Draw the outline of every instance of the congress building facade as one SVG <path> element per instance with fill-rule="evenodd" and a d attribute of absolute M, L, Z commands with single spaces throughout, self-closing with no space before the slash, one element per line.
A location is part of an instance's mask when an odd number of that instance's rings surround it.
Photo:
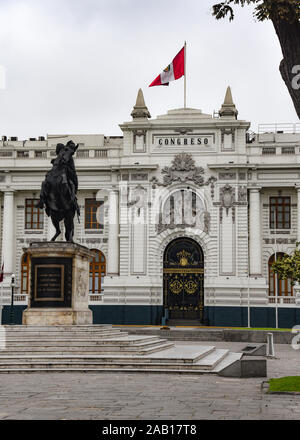
<path fill-rule="evenodd" d="M 260 126 L 256 133 L 249 133 L 250 122 L 238 119 L 238 113 L 229 87 L 220 111 L 212 116 L 196 109 L 177 109 L 152 119 L 140 89 L 130 122 L 119 124 L 124 136 L 84 135 L 52 135 L 21 141 L 14 137 L 3 137 L 0 143 L 1 259 L 4 263 L 4 280 L 0 285 L 0 291 L 3 303 L 3 323 L 8 321 L 11 290 L 11 274 L 15 273 L 15 322 L 21 322 L 21 313 L 26 307 L 29 288 L 29 259 L 26 250 L 30 242 L 47 241 L 54 235 L 53 226 L 44 212 L 35 207 L 42 181 L 53 157 L 57 142 L 65 143 L 71 139 L 80 145 L 74 158 L 79 180 L 78 201 L 81 213 L 79 224 L 75 218 L 75 242 L 94 250 L 94 256 L 90 263 L 90 305 L 95 323 L 130 324 L 200 324 L 212 326 L 241 326 L 264 327 L 289 327 L 300 323 L 300 291 L 287 280 L 277 281 L 271 267 L 275 259 L 292 252 L 300 238 L 300 124 Z"/>

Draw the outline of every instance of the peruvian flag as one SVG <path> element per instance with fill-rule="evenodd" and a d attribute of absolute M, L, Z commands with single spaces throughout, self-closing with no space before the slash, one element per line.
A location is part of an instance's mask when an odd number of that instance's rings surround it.
<path fill-rule="evenodd" d="M 168 86 L 170 81 L 173 81 L 178 79 L 182 77 L 185 73 L 185 46 L 184 46 L 175 57 L 171 63 L 165 68 L 161 74 L 157 76 L 157 77 L 149 86 L 149 87 L 161 85 L 164 85 Z"/>
<path fill-rule="evenodd" d="M 4 263 L 3 261 L 1 270 L 0 275 L 0 282 L 2 282 L 4 278 Z"/>

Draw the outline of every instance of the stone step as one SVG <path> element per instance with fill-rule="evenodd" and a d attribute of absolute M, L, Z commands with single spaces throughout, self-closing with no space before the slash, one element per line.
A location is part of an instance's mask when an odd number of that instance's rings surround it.
<path fill-rule="evenodd" d="M 126 353 L 110 355 L 108 353 L 102 354 L 56 354 L 31 354 L 21 355 L 4 353 L 0 350 L 0 366 L 8 362 L 25 363 L 46 362 L 62 362 L 66 363 L 79 362 L 89 363 L 104 362 L 110 364 L 119 363 L 123 364 L 130 363 L 136 364 L 145 363 L 157 363 L 170 364 L 174 363 L 178 365 L 191 365 L 208 356 L 215 350 L 215 346 L 204 346 L 195 348 L 194 346 L 176 347 L 175 345 L 167 349 L 162 353 L 154 353 L 143 356 L 136 353 L 124 354 Z"/>
<path fill-rule="evenodd" d="M 112 370 L 125 368 L 126 369 L 134 370 L 141 369 L 150 370 L 157 369 L 164 370 L 168 371 L 176 369 L 185 370 L 201 370 L 210 371 L 206 368 L 201 368 L 201 366 L 196 364 L 181 364 L 179 365 L 175 363 L 140 363 L 138 366 L 134 363 L 111 363 L 99 362 L 95 363 L 77 362 L 68 363 L 60 362 L 27 362 L 23 363 L 17 362 L 7 362 L 4 364 L 0 364 L 0 374 L 1 370 L 17 368 L 21 370 L 32 368 L 36 369 L 36 368 L 45 370 L 48 369 L 63 369 L 67 371 L 75 369 L 94 369 L 96 372 L 100 369 L 104 369 L 109 372 Z"/>
<path fill-rule="evenodd" d="M 35 368 L 22 369 L 20 368 L 7 368 L 5 369 L 0 369 L 0 374 L 40 373 L 91 373 L 95 374 L 104 373 L 108 373 L 107 369 L 103 368 L 92 369 L 90 368 L 71 368 L 67 370 L 63 368 L 62 369 L 56 368 L 51 369 Z M 138 368 L 126 368 L 122 367 L 120 368 L 112 369 L 108 372 L 112 373 L 112 372 L 120 374 L 121 373 L 135 373 L 147 373 L 170 374 L 208 374 L 217 374 L 217 373 L 206 370 L 181 369 L 167 370 L 163 368 L 154 369 Z"/>
<path fill-rule="evenodd" d="M 96 371 L 99 369 L 105 369 L 107 370 L 124 368 L 129 369 L 137 369 L 137 364 L 139 369 L 143 368 L 149 370 L 158 369 L 164 369 L 168 371 L 174 369 L 178 370 L 179 368 L 184 370 L 188 369 L 193 370 L 213 370 L 228 354 L 228 350 L 215 350 L 206 354 L 202 352 L 202 357 L 193 363 L 189 362 L 188 363 L 184 362 L 178 363 L 173 360 L 157 362 L 155 358 L 151 361 L 143 359 L 138 363 L 133 359 L 123 358 L 122 361 L 102 359 L 100 358 L 88 359 L 76 358 L 65 360 L 67 359 L 44 359 L 40 358 L 32 359 L 19 359 L 8 359 L 0 361 L 0 370 L 13 368 L 26 369 L 30 368 L 49 369 L 65 369 L 66 371 L 74 369 L 93 369 Z"/>
<path fill-rule="evenodd" d="M 32 331 L 30 330 L 39 331 L 49 331 L 47 330 L 56 331 L 64 331 L 66 330 L 75 331 L 75 332 L 80 329 L 85 330 L 90 329 L 94 331 L 98 329 L 111 329 L 113 328 L 111 324 L 90 324 L 86 325 L 46 325 L 41 326 L 35 325 L 37 326 L 31 325 L 4 325 L 4 326 L 6 330 L 17 331 L 21 330 L 24 331 Z M 114 327 L 115 329 L 119 329 L 118 327 Z"/>
<path fill-rule="evenodd" d="M 121 341 L 123 340 L 107 340 L 91 341 L 87 340 L 82 342 L 78 339 L 63 341 L 47 341 L 43 342 L 39 341 L 35 343 L 23 344 L 21 343 L 17 344 L 8 342 L 5 347 L 4 351 L 9 351 L 22 352 L 28 350 L 39 352 L 40 351 L 53 351 L 65 349 L 69 350 L 78 349 L 86 350 L 109 351 L 113 349 L 126 350 L 134 350 L 145 347 L 153 347 L 166 342 L 169 344 L 174 344 L 171 342 L 166 340 L 153 337 L 152 339 Z"/>
<path fill-rule="evenodd" d="M 220 373 L 221 371 L 233 363 L 242 358 L 243 354 L 244 353 L 237 353 L 231 352 L 223 359 L 213 368 L 212 372 Z"/>
<path fill-rule="evenodd" d="M 195 363 L 195 366 L 198 366 L 200 369 L 211 370 L 217 366 L 229 353 L 229 349 L 215 349 L 214 351 L 209 354 L 204 358 L 201 359 Z"/>
<path fill-rule="evenodd" d="M 33 338 L 31 339 L 44 338 L 65 338 L 70 337 L 68 338 L 80 337 L 84 338 L 97 337 L 105 337 L 106 335 L 110 336 L 120 336 L 127 335 L 127 332 L 123 332 L 111 330 L 110 331 L 96 332 L 80 332 L 76 333 L 72 332 L 58 333 L 20 333 L 11 334 L 6 332 L 6 339 L 26 339 Z"/>
<path fill-rule="evenodd" d="M 91 338 L 63 338 L 49 339 L 45 338 L 20 339 L 6 339 L 6 347 L 16 347 L 17 350 L 19 346 L 20 347 L 35 347 L 39 346 L 43 347 L 50 346 L 55 346 L 57 347 L 74 345 L 75 346 L 111 345 L 119 345 L 123 346 L 132 345 L 151 342 L 166 341 L 165 339 L 162 339 L 155 336 L 132 336 L 126 335 L 115 336 L 117 335 L 112 336 L 108 338 L 99 338 L 95 337 Z"/>
<path fill-rule="evenodd" d="M 67 346 L 59 348 L 60 347 L 50 346 L 45 348 L 39 347 L 18 347 L 18 349 L 15 347 L 9 347 L 5 349 L 0 351 L 0 360 L 5 354 L 12 353 L 18 353 L 20 357 L 26 354 L 49 353 L 60 355 L 68 353 L 79 354 L 85 353 L 86 354 L 97 354 L 104 353 L 108 355 L 112 354 L 121 353 L 127 354 L 134 353 L 142 355 L 150 354 L 159 351 L 168 349 L 174 345 L 172 342 L 161 342 L 156 343 L 149 347 L 150 344 L 144 344 L 128 346 L 110 346 L 106 347 L 100 346 L 93 346 L 89 347 L 81 346 Z"/>
<path fill-rule="evenodd" d="M 15 328 L 15 326 L 3 326 L 6 332 L 14 334 L 17 333 L 22 333 L 26 334 L 28 333 L 47 334 L 48 332 L 58 334 L 66 332 L 71 333 L 90 332 L 94 332 L 117 331 L 121 331 L 121 329 L 116 327 L 108 326 L 99 327 L 95 326 L 95 328 L 91 327 L 84 327 L 82 326 L 77 328 L 77 326 L 59 327 L 36 327 L 32 326 L 23 328 L 22 326 Z"/>

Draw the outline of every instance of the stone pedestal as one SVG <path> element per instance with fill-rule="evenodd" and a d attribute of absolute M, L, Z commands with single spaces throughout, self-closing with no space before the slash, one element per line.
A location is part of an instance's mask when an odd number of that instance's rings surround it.
<path fill-rule="evenodd" d="M 92 324 L 92 312 L 88 306 L 89 284 L 89 264 L 92 253 L 88 248 L 74 243 L 62 242 L 33 242 L 27 250 L 30 257 L 30 291 L 28 307 L 23 313 L 23 317 L 22 321 L 24 325 L 65 325 Z"/>

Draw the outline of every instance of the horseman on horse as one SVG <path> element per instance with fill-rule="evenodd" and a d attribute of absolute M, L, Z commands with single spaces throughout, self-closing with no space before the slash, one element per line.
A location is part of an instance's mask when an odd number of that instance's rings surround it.
<path fill-rule="evenodd" d="M 79 220 L 80 212 L 76 195 L 78 188 L 78 180 L 74 163 L 73 156 L 79 146 L 72 141 L 68 141 L 66 145 L 58 143 L 56 147 L 56 158 L 51 160 L 53 166 L 51 170 L 47 172 L 46 177 L 42 184 L 40 199 L 36 206 L 41 209 L 45 208 L 46 214 L 51 217 L 52 222 L 57 231 L 50 241 L 54 241 L 61 232 L 59 226 L 59 221 L 64 220 L 66 230 L 65 235 L 66 241 L 73 242 L 74 228 L 74 224 L 73 220 L 76 211 Z"/>

